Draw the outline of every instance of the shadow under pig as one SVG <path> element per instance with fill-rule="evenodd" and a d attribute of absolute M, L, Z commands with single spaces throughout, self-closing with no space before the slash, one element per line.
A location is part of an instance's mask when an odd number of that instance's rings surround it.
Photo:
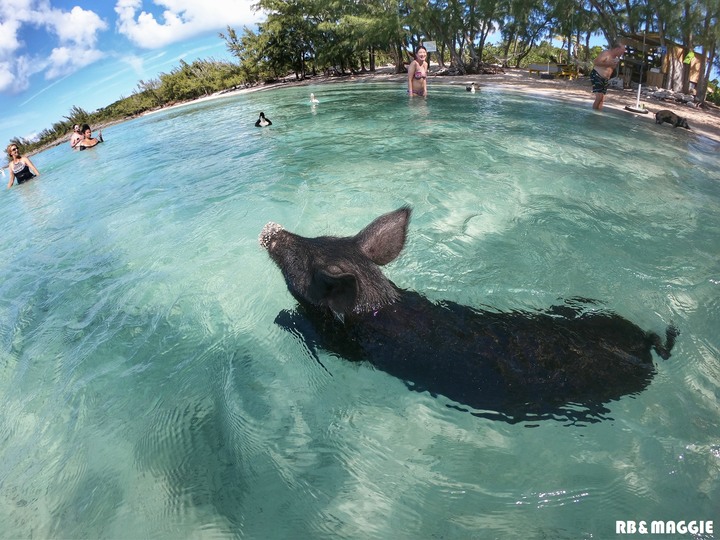
<path fill-rule="evenodd" d="M 401 380 L 412 390 L 443 396 L 456 403 L 451 405 L 476 415 L 513 422 L 547 419 L 593 422 L 607 417 L 606 403 L 644 390 L 656 372 L 652 351 L 667 360 L 678 332 L 673 326 L 667 327 L 665 343 L 656 332 L 646 331 L 625 318 L 599 307 L 596 301 L 573 299 L 541 311 L 500 311 L 476 309 L 448 301 L 433 303 L 417 292 L 400 289 L 383 275 L 379 267 L 397 258 L 405 243 L 411 210 L 405 207 L 377 218 L 355 236 L 306 238 L 287 231 L 277 224 L 267 223 L 258 240 L 283 273 L 288 288 L 300 305 L 293 311 L 281 311 L 275 323 L 301 338 L 319 361 L 318 349 L 330 351 L 352 361 L 365 362 Z"/>

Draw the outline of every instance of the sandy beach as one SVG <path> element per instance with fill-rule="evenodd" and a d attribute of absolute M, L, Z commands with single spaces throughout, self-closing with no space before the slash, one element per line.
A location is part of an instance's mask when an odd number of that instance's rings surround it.
<path fill-rule="evenodd" d="M 435 64 L 431 67 L 428 85 L 428 92 L 431 100 L 433 85 L 455 85 L 463 87 L 474 81 L 481 92 L 483 87 L 501 87 L 505 90 L 577 103 L 581 107 L 591 108 L 593 97 L 589 77 L 582 77 L 573 80 L 561 79 L 543 79 L 522 69 L 506 69 L 504 73 L 475 75 L 455 76 L 437 75 L 438 69 Z M 660 101 L 652 99 L 640 99 L 648 110 L 649 114 L 637 114 L 626 110 L 625 106 L 635 106 L 637 101 L 637 91 L 629 89 L 621 90 L 609 89 L 603 111 L 635 117 L 639 121 L 655 123 L 654 113 L 663 109 L 668 109 L 687 119 L 694 133 L 712 139 L 720 144 L 720 108 L 710 103 L 707 109 L 698 109 L 673 101 Z M 146 115 L 209 100 L 291 86 L 343 83 L 361 80 L 373 80 L 405 84 L 407 74 L 394 74 L 394 68 L 386 66 L 379 68 L 374 72 L 343 76 L 317 76 L 301 81 L 296 81 L 289 78 L 282 82 L 270 84 L 263 84 L 248 88 L 222 92 L 175 104 L 144 113 Z M 126 120 L 122 120 L 92 127 L 97 131 Z M 69 141 L 70 133 L 66 137 L 48 146 L 52 146 Z M 658 130 L 674 129 L 668 125 L 657 126 Z"/>
<path fill-rule="evenodd" d="M 610 89 L 606 96 L 603 112 L 611 111 L 634 117 L 639 121 L 655 122 L 654 114 L 659 110 L 668 109 L 687 119 L 693 132 L 720 142 L 720 108 L 710 103 L 707 109 L 699 109 L 673 101 L 663 101 L 652 99 L 639 99 L 650 112 L 646 114 L 638 114 L 625 110 L 626 106 L 634 107 L 637 102 L 637 90 L 628 89 L 622 90 Z M 532 94 L 537 94 L 551 98 L 575 102 L 580 106 L 591 108 L 593 99 L 589 77 L 583 77 L 574 80 L 556 79 L 552 80 L 542 79 L 523 70 L 506 70 L 506 73 L 497 75 L 480 75 L 461 78 L 455 82 L 471 81 L 488 86 L 498 85 L 510 90 Z M 669 124 L 657 126 L 657 130 L 673 129 Z M 450 77 L 436 77 L 439 80 L 454 79 Z"/>
<path fill-rule="evenodd" d="M 455 76 L 437 75 L 437 66 L 432 66 L 428 83 L 429 98 L 432 99 L 432 85 L 464 85 L 475 82 L 482 92 L 482 87 L 502 87 L 506 90 L 577 103 L 581 107 L 591 108 L 593 99 L 589 77 L 582 77 L 573 80 L 561 79 L 542 79 L 536 74 L 531 74 L 522 69 L 506 69 L 504 73 L 475 75 Z M 640 102 L 649 110 L 649 114 L 638 114 L 625 110 L 626 106 L 635 107 L 637 100 L 637 91 L 629 89 L 621 90 L 609 89 L 603 111 L 635 117 L 638 121 L 655 122 L 654 113 L 660 110 L 668 109 L 687 119 L 694 133 L 714 140 L 720 143 L 720 108 L 710 103 L 707 109 L 698 109 L 673 101 L 662 101 L 651 99 L 641 99 Z M 407 74 L 395 74 L 392 67 L 382 67 L 373 72 L 337 77 L 316 77 L 301 81 L 289 81 L 216 94 L 172 106 L 176 107 L 198 102 L 232 95 L 291 86 L 340 83 L 361 80 L 372 80 L 405 83 Z M 658 130 L 674 129 L 669 125 L 657 126 Z"/>
<path fill-rule="evenodd" d="M 457 77 L 453 76 L 431 75 L 428 84 L 430 97 L 433 84 L 454 85 L 464 85 L 474 82 L 480 87 L 502 87 L 506 90 L 574 102 L 583 107 L 591 108 L 593 99 L 589 77 L 582 77 L 573 80 L 561 79 L 542 79 L 536 74 L 530 74 L 527 70 L 515 69 L 506 69 L 504 73 L 489 75 L 469 75 Z M 663 109 L 668 109 L 687 119 L 692 131 L 720 142 L 720 108 L 708 102 L 708 109 L 697 109 L 677 102 L 660 101 L 652 99 L 640 100 L 650 112 L 646 114 L 638 114 L 625 110 L 626 106 L 635 106 L 637 101 L 637 91 L 629 89 L 623 90 L 609 89 L 603 111 L 610 111 L 635 117 L 640 121 L 655 122 L 654 113 Z M 379 80 L 395 80 L 402 84 L 406 79 L 406 74 L 393 74 L 384 68 L 373 74 L 330 79 L 333 80 L 351 80 L 361 77 L 373 77 Z M 668 125 L 662 125 L 657 129 L 674 129 Z"/>

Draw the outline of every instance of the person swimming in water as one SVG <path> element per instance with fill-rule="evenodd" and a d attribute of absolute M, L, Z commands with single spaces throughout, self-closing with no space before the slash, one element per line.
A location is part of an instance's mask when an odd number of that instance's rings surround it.
<path fill-rule="evenodd" d="M 255 124 L 255 127 L 264 127 L 272 125 L 272 123 L 269 119 L 265 117 L 264 112 L 260 112 L 259 118 L 258 119 Z"/>
<path fill-rule="evenodd" d="M 427 51 L 425 47 L 421 45 L 416 50 L 414 55 L 415 59 L 410 64 L 408 68 L 408 94 L 412 97 L 414 96 L 427 97 L 427 76 L 429 67 L 427 61 Z"/>
<path fill-rule="evenodd" d="M 21 155 L 18 146 L 12 142 L 6 149 L 8 157 L 8 167 L 10 179 L 7 188 L 11 188 L 16 180 L 19 185 L 39 175 L 40 174 L 30 159 Z"/>
<path fill-rule="evenodd" d="M 81 129 L 82 134 L 83 132 L 84 138 L 75 146 L 81 150 L 85 150 L 93 147 L 100 143 L 104 142 L 101 130 L 99 133 L 97 138 L 92 138 L 92 130 L 88 124 L 84 124 Z"/>

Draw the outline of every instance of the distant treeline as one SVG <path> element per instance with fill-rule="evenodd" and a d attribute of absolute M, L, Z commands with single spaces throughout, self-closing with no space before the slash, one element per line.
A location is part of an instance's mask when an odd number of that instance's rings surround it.
<path fill-rule="evenodd" d="M 483 72 L 487 60 L 514 67 L 526 67 L 531 62 L 552 60 L 559 55 L 555 52 L 546 58 L 535 58 L 538 46 L 551 38 L 562 41 L 566 61 L 570 59 L 580 65 L 588 65 L 598 53 L 590 47 L 591 37 L 603 35 L 610 45 L 625 36 L 655 34 L 663 47 L 673 42 L 689 50 L 702 52 L 697 95 L 703 100 L 713 62 L 720 70 L 716 54 L 720 43 L 720 2 L 715 0 L 368 0 L 349 2 L 334 0 L 258 0 L 256 7 L 268 15 L 255 31 L 245 27 L 240 34 L 230 27 L 224 36 L 228 50 L 238 58 L 244 77 L 249 80 L 276 77 L 291 71 L 299 78 L 321 71 L 342 72 L 353 70 L 373 69 L 378 55 L 391 59 L 399 72 L 409 59 L 407 52 L 422 43 L 435 42 L 438 50 L 431 58 L 458 75 Z M 684 93 L 688 93 L 690 65 L 686 63 L 682 75 Z M 489 43 L 499 41 L 502 45 L 493 48 Z"/>
<path fill-rule="evenodd" d="M 673 41 L 691 50 L 701 50 L 703 59 L 697 96 L 704 100 L 712 65 L 720 69 L 716 53 L 720 44 L 720 2 L 716 0 L 638 0 L 634 2 L 623 0 L 367 0 L 351 2 L 332 0 L 259 0 L 255 7 L 268 15 L 256 30 L 245 28 L 240 32 L 229 27 L 219 35 L 239 63 L 212 60 L 197 60 L 190 64 L 183 61 L 173 70 L 149 81 L 140 81 L 131 95 L 91 113 L 74 106 L 66 117 L 41 133 L 37 141 L 14 139 L 24 153 L 47 146 L 68 135 L 74 123 L 97 125 L 132 117 L 146 111 L 228 89 L 276 80 L 290 75 L 300 80 L 317 74 L 344 74 L 349 72 L 374 71 L 376 65 L 393 64 L 398 72 L 402 71 L 411 51 L 420 43 L 435 42 L 438 50 L 430 58 L 455 74 L 480 73 L 487 62 L 501 64 L 507 67 L 525 67 L 530 63 L 573 61 L 587 67 L 601 49 L 589 45 L 592 36 L 603 35 L 609 44 L 626 35 L 656 33 L 662 42 Z M 686 94 L 689 83 L 689 68 L 687 64 L 683 83 Z M 562 41 L 562 48 L 551 47 L 550 38 Z M 716 90 L 708 99 L 720 103 L 720 96 Z M 497 41 L 498 34 L 502 38 L 499 45 L 490 44 L 488 40 Z"/>

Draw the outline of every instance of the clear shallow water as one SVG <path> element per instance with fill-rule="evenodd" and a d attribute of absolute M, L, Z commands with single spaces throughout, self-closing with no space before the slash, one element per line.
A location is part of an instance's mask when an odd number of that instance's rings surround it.
<path fill-rule="evenodd" d="M 401 85 L 356 83 L 274 90 L 187 106 L 112 127 L 104 132 L 107 142 L 93 151 L 72 154 L 65 145 L 34 157 L 42 178 L 3 193 L 0 214 L 7 230 L 0 240 L 0 396 L 0 537 L 126 538 L 283 537 L 414 538 L 615 538 L 615 520 L 714 520 L 719 528 L 720 472 L 720 162 L 717 144 L 625 115 L 594 114 L 591 109 L 487 88 L 472 96 L 459 86 L 433 86 L 431 100 L 408 102 Z M 271 219 L 302 235 L 353 234 L 375 217 L 406 203 L 414 207 L 408 246 L 385 273 L 400 286 L 472 306 L 535 309 L 575 296 L 594 298 L 644 328 L 661 332 L 672 320 L 682 332 L 670 361 L 658 361 L 658 373 L 647 390 L 609 405 L 612 419 L 582 427 L 546 421 L 533 428 L 475 418 L 378 371 L 321 353 L 322 367 L 297 339 L 273 324 L 278 311 L 294 306 L 280 274 L 256 242 L 261 227 Z M 275 124 L 267 130 L 252 127 L 261 109 Z M 311 90 L 322 102 L 315 109 L 308 105 Z"/>

